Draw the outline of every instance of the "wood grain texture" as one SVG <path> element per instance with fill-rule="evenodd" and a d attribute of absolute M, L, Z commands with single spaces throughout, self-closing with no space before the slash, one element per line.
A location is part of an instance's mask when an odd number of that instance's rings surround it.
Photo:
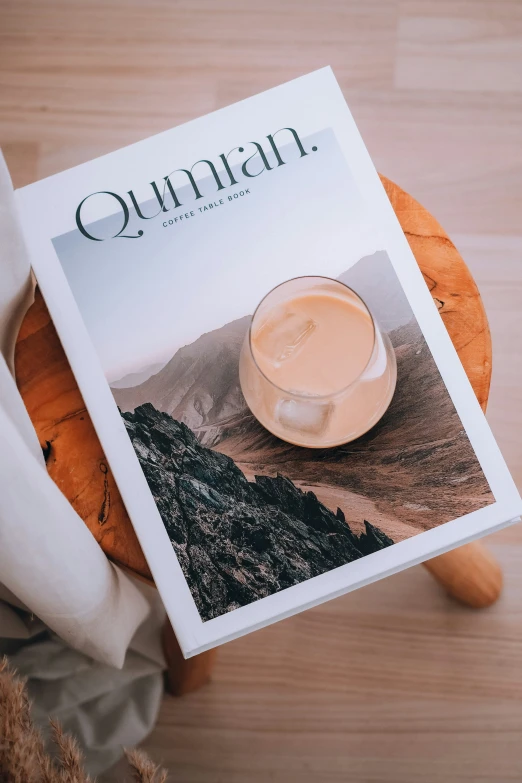
<path fill-rule="evenodd" d="M 108 556 L 115 562 L 126 567 L 138 575 L 150 579 L 150 573 L 118 490 L 72 372 L 41 294 L 37 291 L 34 303 L 28 311 L 19 334 L 15 357 L 17 383 L 47 459 L 48 472 L 91 531 Z"/>
<path fill-rule="evenodd" d="M 492 371 L 492 355 L 491 338 L 487 318 L 476 283 L 457 249 L 436 219 L 411 196 L 392 182 L 382 178 L 389 198 L 438 309 L 481 406 L 485 410 L 487 405 Z"/>

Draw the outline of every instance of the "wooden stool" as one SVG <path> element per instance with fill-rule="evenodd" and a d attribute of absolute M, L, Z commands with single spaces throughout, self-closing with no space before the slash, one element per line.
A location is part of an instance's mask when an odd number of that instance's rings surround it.
<path fill-rule="evenodd" d="M 37 292 L 35 302 L 26 315 L 18 339 L 16 354 L 16 374 L 18 386 L 42 445 L 48 454 L 48 469 L 51 476 L 85 522 L 109 558 L 138 577 L 150 581 L 151 575 L 65 355 L 41 295 Z M 382 178 L 387 193 L 480 403 L 484 411 L 487 404 L 491 374 L 491 342 L 487 318 L 474 280 L 459 254 L 436 220 L 410 196 L 389 180 Z M 424 565 L 452 596 L 471 607 L 487 607 L 497 599 L 502 587 L 502 573 L 499 566 L 481 543 L 471 543 L 428 561 Z M 209 678 L 215 655 L 214 650 L 184 661 L 169 622 L 163 635 L 168 668 L 168 688 L 171 693 L 181 695 L 197 688 Z"/>

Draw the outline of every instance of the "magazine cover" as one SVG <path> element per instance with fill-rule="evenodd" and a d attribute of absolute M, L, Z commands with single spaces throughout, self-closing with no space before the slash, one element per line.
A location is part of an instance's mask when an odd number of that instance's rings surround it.
<path fill-rule="evenodd" d="M 17 191 L 18 207 L 38 279 L 180 643 L 187 656 L 377 579 L 511 522 L 521 511 L 520 499 L 330 69 L 324 69 L 208 116 Z"/>

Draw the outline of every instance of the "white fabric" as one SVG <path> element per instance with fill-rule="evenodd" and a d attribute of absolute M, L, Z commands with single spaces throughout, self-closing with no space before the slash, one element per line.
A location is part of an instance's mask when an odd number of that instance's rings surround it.
<path fill-rule="evenodd" d="M 86 759 L 86 768 L 91 775 L 97 775 L 116 762 L 122 754 L 122 748 L 138 744 L 151 730 L 156 720 L 163 692 L 162 670 L 164 663 L 159 631 L 164 621 L 164 611 L 155 589 L 136 583 L 153 610 L 135 635 L 127 651 L 123 667 L 119 669 L 96 662 L 91 658 L 65 645 L 61 639 L 47 630 L 41 621 L 29 614 L 12 612 L 19 619 L 18 639 L 0 639 L 0 655 L 6 653 L 19 673 L 28 678 L 28 691 L 33 704 L 33 718 L 47 737 L 49 732 L 48 715 L 58 718 L 66 731 L 73 733 L 80 743 Z"/>
<path fill-rule="evenodd" d="M 139 589 L 134 581 L 109 562 L 86 526 L 48 475 L 37 438 L 13 378 L 14 345 L 22 318 L 33 297 L 30 267 L 15 212 L 11 181 L 3 158 L 0 153 L 0 584 L 0 637 L 27 641 L 43 630 L 45 638 L 27 648 L 13 641 L 2 648 L 15 651 L 22 672 L 30 674 L 55 671 L 55 688 L 50 690 L 60 700 L 60 709 L 71 712 L 89 696 L 89 682 L 97 681 L 92 698 L 111 691 L 110 709 L 114 720 L 119 686 L 125 687 L 120 702 L 131 702 L 132 683 L 145 676 L 154 677 L 153 699 L 144 713 L 150 717 L 158 707 L 163 660 L 159 646 L 159 632 L 164 614 L 155 591 Z M 124 715 L 120 709 L 121 729 L 115 742 L 133 743 L 151 728 L 151 720 L 131 720 L 126 733 Z M 153 654 L 136 631 L 148 616 L 148 642 L 154 636 L 157 648 Z M 80 693 L 75 685 L 69 693 L 65 684 L 68 671 L 84 683 Z M 48 690 L 41 705 L 36 698 L 36 712 L 44 713 L 53 701 Z M 87 719 L 82 729 L 83 734 L 97 735 Z M 104 760 L 115 760 L 113 749 L 104 747 Z M 140 649 L 136 654 L 127 653 L 132 637 Z M 124 671 L 116 677 L 113 666 Z M 78 673 L 87 668 L 90 678 Z M 66 645 L 78 652 L 73 654 Z M 102 761 L 93 765 L 98 769 Z"/>

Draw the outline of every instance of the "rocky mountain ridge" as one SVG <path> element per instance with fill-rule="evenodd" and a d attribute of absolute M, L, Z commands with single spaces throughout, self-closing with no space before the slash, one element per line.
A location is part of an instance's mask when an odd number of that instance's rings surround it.
<path fill-rule="evenodd" d="M 193 343 L 178 350 L 162 370 L 137 386 L 124 389 L 112 388 L 116 402 L 122 411 L 131 411 L 143 404 L 150 402 L 159 410 L 167 413 L 186 424 L 196 433 L 204 445 L 211 446 L 216 442 L 220 425 L 231 417 L 248 411 L 240 388 L 238 370 L 241 346 L 250 323 L 250 316 L 236 320 L 212 332 L 204 334 Z"/>
<path fill-rule="evenodd" d="M 303 492 L 284 476 L 257 476 L 253 482 L 248 481 L 231 458 L 202 446 L 188 427 L 149 403 L 121 415 L 202 619 L 208 620 L 392 545 L 393 541 L 375 526 L 365 521 L 365 532 L 359 536 L 353 533 L 339 508 L 335 514 L 318 501 L 313 492 Z"/>

